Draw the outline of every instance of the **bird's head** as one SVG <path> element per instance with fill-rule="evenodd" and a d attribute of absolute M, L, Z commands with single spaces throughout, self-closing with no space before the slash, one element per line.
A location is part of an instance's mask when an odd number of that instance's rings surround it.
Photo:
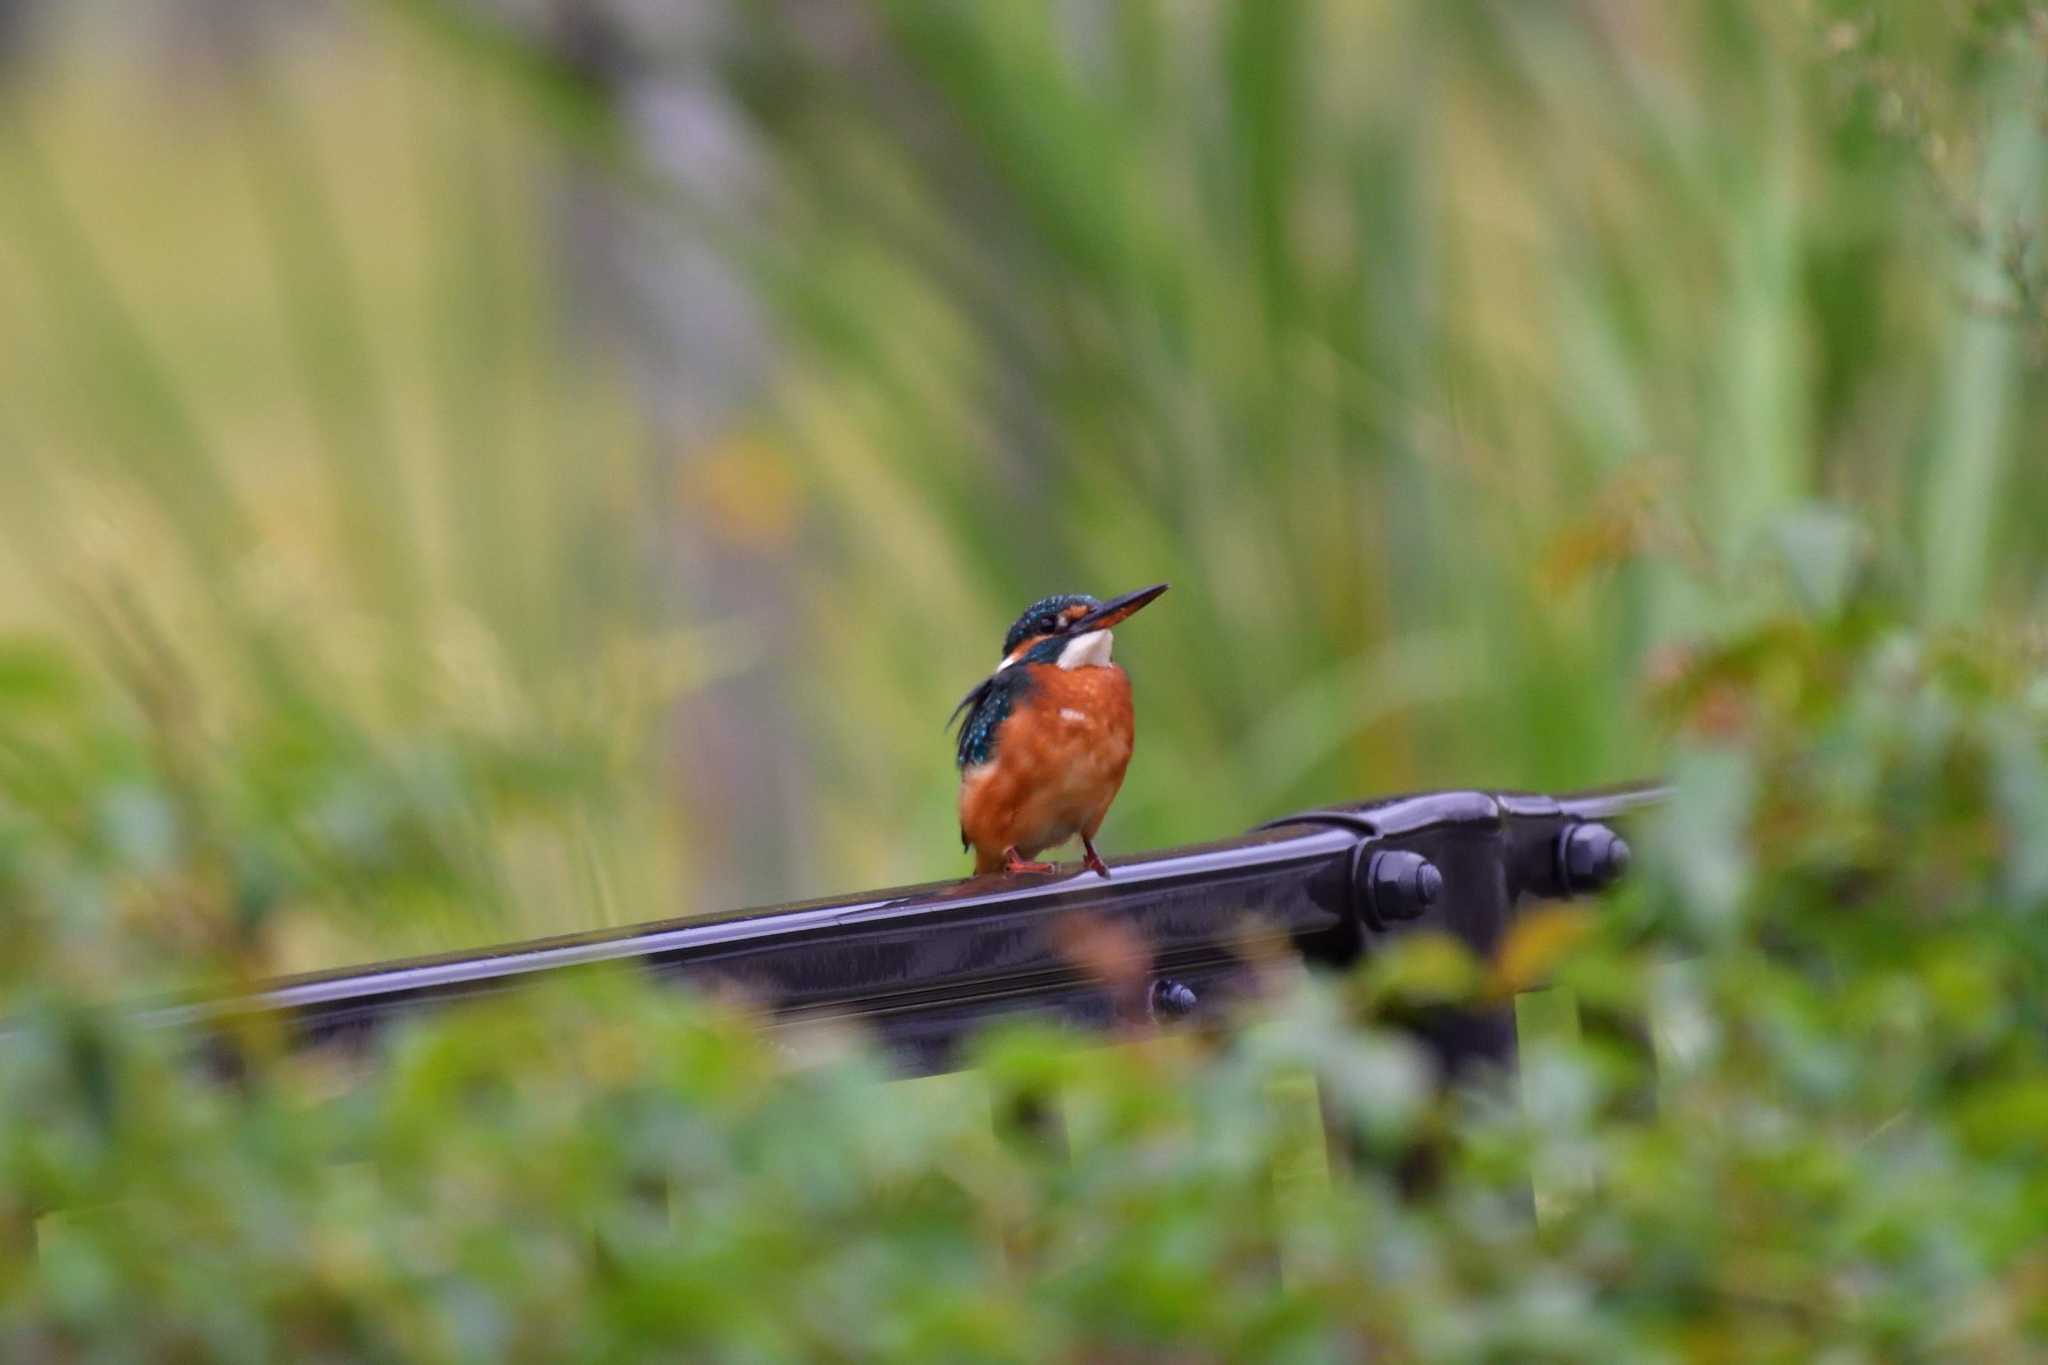
<path fill-rule="evenodd" d="M 1043 650 L 1050 661 L 1072 668 L 1087 663 L 1105 663 L 1109 660 L 1110 629 L 1164 593 L 1169 585 L 1161 583 L 1103 601 L 1084 594 L 1061 594 L 1039 600 L 1024 611 L 1006 634 L 1001 669 Z"/>

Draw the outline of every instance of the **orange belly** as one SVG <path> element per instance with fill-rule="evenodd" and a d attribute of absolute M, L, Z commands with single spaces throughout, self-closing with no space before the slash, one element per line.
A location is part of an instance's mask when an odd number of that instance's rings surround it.
<path fill-rule="evenodd" d="M 1008 847 L 1028 858 L 1081 834 L 1092 839 L 1120 788 L 1132 751 L 1134 729 L 1129 678 L 1114 664 L 1065 670 L 1052 665 L 1034 665 L 1031 691 L 1004 722 L 992 760 L 965 770 L 960 791 L 960 823 L 963 836 L 975 848 L 977 873 L 1000 870 Z"/>

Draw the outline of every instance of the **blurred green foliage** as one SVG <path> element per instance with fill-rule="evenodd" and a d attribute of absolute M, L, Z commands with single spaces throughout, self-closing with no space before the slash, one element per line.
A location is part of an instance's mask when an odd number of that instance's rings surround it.
<path fill-rule="evenodd" d="M 640 103 L 537 36 L 447 0 L 394 0 L 208 57 L 203 80 L 150 75 L 89 20 L 0 88 L 0 1350 L 7 1359 L 1121 1359 L 2023 1359 L 2044 1355 L 2048 962 L 2047 267 L 2048 19 L 2027 3 L 1369 3 L 758 6 L 732 12 L 713 66 L 768 163 L 760 193 L 678 194 Z M 1644 834 L 1640 884 L 1597 911 L 1539 910 L 1490 964 L 1430 940 L 1340 981 L 1286 981 L 1243 1027 L 1093 1048 L 1031 1030 L 988 1039 L 971 1076 L 894 1084 L 856 1039 L 763 1038 L 742 1013 L 603 976 L 408 1029 L 371 1060 L 284 1055 L 254 1032 L 240 1083 L 223 1085 L 122 1008 L 155 992 L 294 967 L 688 910 L 714 788 L 670 758 L 674 709 L 721 675 L 790 677 L 804 799 L 776 813 L 825 889 L 957 872 L 943 716 L 1021 603 L 1050 590 L 1113 591 L 1162 577 L 1175 592 L 1123 633 L 1143 731 L 1111 849 L 1226 833 L 1294 806 L 1419 785 L 1568 787 L 1667 771 L 1678 795 Z M 646 421 L 622 351 L 590 344 L 537 204 L 563 188 L 614 195 L 743 270 L 777 327 L 767 377 L 688 451 Z M 1440 1096 L 1398 1022 L 1415 1001 L 1515 993 L 1525 1027 L 1520 1079 Z M 700 604 L 674 543 L 689 534 L 787 578 L 795 631 Z M 1021 1099 L 1055 1105 L 1069 1151 L 1016 1132 Z M 1420 1145 L 1438 1152 L 1436 1184 L 1405 1191 L 1393 1175 Z M 1318 1106 L 1348 1121 L 1356 1151 L 1325 1150 Z M 628 69 L 703 58 L 648 42 Z"/>
<path fill-rule="evenodd" d="M 2031 1359 L 2048 1349 L 2048 1168 L 2040 1147 L 2048 1080 L 2048 658 L 1994 639 L 1932 644 L 1862 597 L 1825 616 L 1775 616 L 1704 649 L 1663 693 L 1681 739 L 1677 796 L 1644 834 L 1646 873 L 1618 903 L 1528 915 L 1495 965 L 1464 962 L 1449 940 L 1423 939 L 1339 982 L 1275 978 L 1273 996 L 1229 1031 L 1149 1033 L 1106 1048 L 1030 1028 L 989 1037 L 967 1075 L 898 1083 L 852 1039 L 821 1032 L 767 1039 L 743 1016 L 604 973 L 405 1028 L 371 1059 L 272 1055 L 255 1035 L 238 1085 L 208 1079 L 172 1036 L 140 1033 L 70 989 L 53 956 L 11 993 L 16 1020 L 0 1053 L 0 1343 L 9 1359 L 1068 1359 Z M 1520 1078 L 1440 1094 L 1399 1021 L 1414 1004 L 1486 998 L 1548 979 L 1608 1026 L 1526 1028 Z M 1438 1152 L 1435 1182 L 1406 1188 L 1395 1175 L 1418 1143 Z M 1065 1142 L 1048 1145 L 1021 1115 L 1051 1104 Z M 1340 1161 L 1324 1148 L 1319 1108 L 1351 1134 Z M 1654 1056 L 1612 1041 L 1650 1036 Z"/>

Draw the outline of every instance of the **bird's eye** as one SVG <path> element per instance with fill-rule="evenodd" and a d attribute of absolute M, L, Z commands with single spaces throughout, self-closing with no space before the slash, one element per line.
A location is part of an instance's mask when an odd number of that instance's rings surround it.
<path fill-rule="evenodd" d="M 1052 614 L 1048 613 L 1040 616 L 1037 622 L 1037 627 L 1041 633 L 1051 633 L 1058 624 L 1058 618 Z"/>

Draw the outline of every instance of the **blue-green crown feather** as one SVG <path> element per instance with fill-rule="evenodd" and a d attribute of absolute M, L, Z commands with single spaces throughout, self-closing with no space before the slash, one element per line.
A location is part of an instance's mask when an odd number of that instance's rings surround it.
<path fill-rule="evenodd" d="M 1017 620 L 1010 629 L 1004 642 L 1003 653 L 1006 658 L 1026 639 L 1034 635 L 1049 633 L 1061 623 L 1065 611 L 1076 605 L 1084 605 L 1092 609 L 1101 604 L 1098 598 L 1084 594 L 1060 594 L 1046 597 L 1032 604 Z"/>

